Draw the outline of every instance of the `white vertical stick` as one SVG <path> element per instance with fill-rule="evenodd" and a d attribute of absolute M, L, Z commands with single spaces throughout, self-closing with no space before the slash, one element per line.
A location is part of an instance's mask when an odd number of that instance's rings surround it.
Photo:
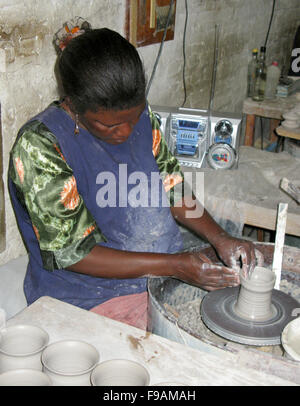
<path fill-rule="evenodd" d="M 0 329 L 5 327 L 6 323 L 6 314 L 4 309 L 0 308 Z"/>
<path fill-rule="evenodd" d="M 280 203 L 278 207 L 277 219 L 276 232 L 275 244 L 272 269 L 276 276 L 276 279 L 274 288 L 280 291 L 281 271 L 282 267 L 283 251 L 287 215 L 288 204 L 284 203 Z"/>

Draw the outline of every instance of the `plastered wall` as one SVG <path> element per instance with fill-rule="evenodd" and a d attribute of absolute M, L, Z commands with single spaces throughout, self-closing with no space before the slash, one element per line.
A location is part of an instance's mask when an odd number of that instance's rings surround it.
<path fill-rule="evenodd" d="M 53 34 L 61 27 L 64 22 L 76 16 L 83 16 L 96 28 L 105 26 L 124 34 L 126 0 L 0 0 L 0 98 L 2 110 L 3 177 L 4 183 L 6 234 L 6 248 L 0 255 L 0 265 L 25 253 L 24 247 L 18 231 L 6 188 L 6 181 L 9 153 L 19 128 L 29 118 L 47 106 L 58 94 L 54 72 L 56 54 L 52 44 Z M 214 104 L 215 109 L 222 111 L 241 111 L 246 89 L 246 78 L 247 66 L 252 48 L 262 46 L 265 38 L 272 8 L 272 0 L 188 0 L 188 24 L 186 34 L 186 76 L 187 98 L 185 107 L 204 108 L 208 106 L 212 74 L 215 32 L 215 25 L 219 24 L 219 56 Z M 175 39 L 165 43 L 163 51 L 149 95 L 149 102 L 155 104 L 180 106 L 184 98 L 182 77 L 183 57 L 183 35 L 185 19 L 185 0 L 177 0 Z M 288 61 L 296 28 L 300 23 L 300 0 L 277 0 L 273 23 L 270 34 L 267 51 L 268 63 L 275 59 L 283 66 Z M 144 62 L 147 75 L 149 78 L 160 46 L 156 44 L 138 49 Z"/>

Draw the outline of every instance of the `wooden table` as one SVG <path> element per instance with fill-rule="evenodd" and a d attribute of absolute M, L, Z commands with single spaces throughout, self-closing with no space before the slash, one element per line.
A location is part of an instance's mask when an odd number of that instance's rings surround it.
<path fill-rule="evenodd" d="M 299 100 L 297 100 L 295 94 L 293 94 L 285 98 L 281 97 L 277 97 L 273 100 L 266 100 L 259 102 L 254 101 L 250 98 L 245 99 L 243 105 L 243 113 L 246 114 L 246 121 L 245 136 L 244 145 L 249 146 L 253 146 L 255 129 L 255 119 L 257 116 L 271 119 L 270 126 L 270 140 L 271 142 L 276 140 L 276 135 L 274 131 L 279 125 L 282 118 L 282 114 L 292 109 Z"/>
<path fill-rule="evenodd" d="M 50 338 L 49 343 L 65 339 L 82 340 L 91 344 L 100 352 L 100 362 L 115 358 L 129 359 L 144 365 L 150 374 L 150 386 L 162 384 L 167 385 L 171 383 L 180 391 L 180 386 L 212 386 L 216 385 L 227 386 L 259 386 L 264 385 L 271 386 L 300 385 L 300 364 L 282 357 L 276 357 L 260 351 L 238 347 L 233 343 L 228 345 L 231 350 L 224 350 L 204 343 L 208 350 L 198 350 L 184 345 L 79 308 L 49 297 L 42 297 L 8 321 L 8 325 L 25 324 L 33 324 L 44 328 L 48 333 Z M 200 400 L 201 390 L 195 394 L 195 400 Z M 142 393 L 146 396 L 153 394 L 153 389 L 149 388 L 149 392 Z M 109 392 L 109 388 L 104 388 L 105 392 Z M 101 391 L 98 395 L 101 402 Z M 121 389 L 115 388 L 116 393 Z"/>
<path fill-rule="evenodd" d="M 293 129 L 288 129 L 282 125 L 278 127 L 277 126 L 276 131 L 279 136 L 281 136 L 298 140 L 300 140 L 300 127 Z"/>

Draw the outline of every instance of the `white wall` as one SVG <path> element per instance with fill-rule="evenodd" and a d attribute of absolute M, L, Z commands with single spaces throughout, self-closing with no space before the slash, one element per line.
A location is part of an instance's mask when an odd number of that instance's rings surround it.
<path fill-rule="evenodd" d="M 66 21 L 76 16 L 83 16 L 96 28 L 105 26 L 124 34 L 126 0 L 0 0 L 0 98 L 2 110 L 3 158 L 5 190 L 6 222 L 6 249 L 0 256 L 0 265 L 21 255 L 25 252 L 16 224 L 6 188 L 6 181 L 9 153 L 19 128 L 29 118 L 44 108 L 58 95 L 53 68 L 56 56 L 52 43 L 53 35 Z M 263 44 L 266 34 L 271 12 L 272 0 L 188 0 L 189 20 L 186 38 L 186 79 L 188 95 L 186 106 L 204 108 L 208 107 L 213 61 L 215 24 L 220 25 L 219 50 L 219 59 L 215 97 L 215 108 L 224 111 L 241 111 L 246 89 L 246 71 L 252 48 Z M 185 0 L 177 0 L 175 40 L 166 42 L 149 95 L 149 102 L 156 104 L 180 106 L 183 100 L 182 71 L 182 43 L 185 18 Z M 300 22 L 300 0 L 277 0 L 275 14 L 268 45 L 268 62 L 276 58 L 282 64 L 288 59 L 296 29 Z M 147 75 L 150 76 L 159 47 L 155 44 L 138 49 L 145 65 Z"/>

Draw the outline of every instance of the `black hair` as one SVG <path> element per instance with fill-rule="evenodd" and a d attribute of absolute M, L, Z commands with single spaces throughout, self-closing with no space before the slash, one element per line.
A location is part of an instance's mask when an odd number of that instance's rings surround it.
<path fill-rule="evenodd" d="M 58 61 L 59 74 L 64 93 L 69 99 L 76 113 L 83 114 L 88 110 L 95 112 L 101 109 L 118 111 L 134 107 L 145 101 L 145 94 L 146 82 L 143 64 L 135 47 L 119 34 L 107 28 L 91 30 L 72 39 L 62 53 Z"/>

